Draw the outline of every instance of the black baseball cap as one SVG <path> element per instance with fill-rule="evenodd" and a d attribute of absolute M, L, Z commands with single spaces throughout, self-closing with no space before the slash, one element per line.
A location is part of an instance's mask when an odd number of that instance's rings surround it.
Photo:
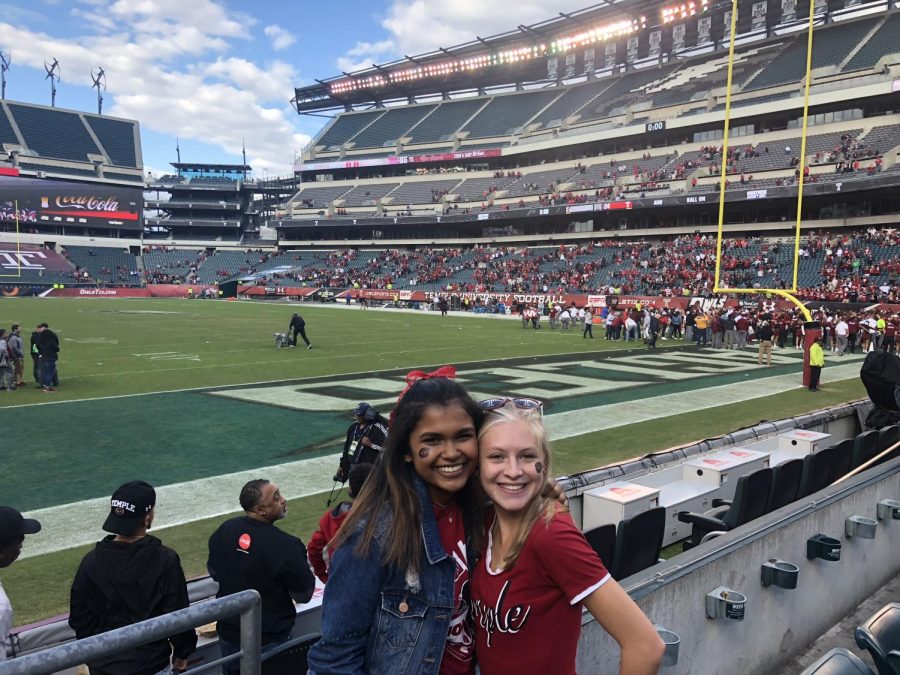
<path fill-rule="evenodd" d="M 155 505 L 156 495 L 154 488 L 144 481 L 133 481 L 124 484 L 117 489 L 112 496 L 110 504 L 110 513 L 102 527 L 104 531 L 124 536 L 132 535 L 141 524 L 146 516 Z"/>
<path fill-rule="evenodd" d="M 24 518 L 20 512 L 14 508 L 6 506 L 0 506 L 0 540 L 6 540 L 13 539 L 19 536 L 37 534 L 41 529 L 41 524 L 38 520 L 32 519 Z"/>
<path fill-rule="evenodd" d="M 354 416 L 364 416 L 366 412 L 371 406 L 366 402 L 361 402 L 355 407 L 354 412 Z"/>

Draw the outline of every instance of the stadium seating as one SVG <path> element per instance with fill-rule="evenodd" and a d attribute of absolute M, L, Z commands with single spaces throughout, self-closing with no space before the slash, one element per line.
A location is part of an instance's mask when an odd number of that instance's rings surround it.
<path fill-rule="evenodd" d="M 321 137 L 316 140 L 316 145 L 324 146 L 337 149 L 342 145 L 350 141 L 355 135 L 384 114 L 384 109 L 364 112 L 340 115 Z"/>
<path fill-rule="evenodd" d="M 355 187 L 341 197 L 340 202 L 340 207 L 369 206 L 376 206 L 383 197 L 400 185 L 397 181 L 393 183 L 366 185 Z"/>
<path fill-rule="evenodd" d="M 338 199 L 354 187 L 350 184 L 321 184 L 328 187 L 317 187 L 319 183 L 313 183 L 313 187 L 303 187 L 291 200 L 295 207 L 300 208 L 327 208 L 334 200 Z M 302 204 L 308 200 L 309 204 Z"/>
<path fill-rule="evenodd" d="M 897 444 L 900 440 L 900 425 L 894 425 L 880 429 L 879 448 L 879 453 Z M 878 462 L 883 463 L 900 456 L 900 448 L 898 448 Z"/>
<path fill-rule="evenodd" d="M 665 507 L 658 507 L 643 512 L 620 522 L 617 527 L 615 548 L 612 566 L 609 570 L 612 576 L 617 580 L 626 578 L 658 563 L 665 531 L 667 515 Z"/>
<path fill-rule="evenodd" d="M 441 201 L 439 195 L 445 194 L 461 182 L 458 179 L 421 182 L 407 182 L 400 185 L 395 189 L 387 194 L 391 203 L 395 205 L 418 204 L 427 204 Z"/>
<path fill-rule="evenodd" d="M 104 283 L 114 285 L 140 285 L 140 279 L 137 273 L 137 264 L 135 256 L 121 249 L 117 249 L 83 246 L 66 246 L 65 254 L 69 261 L 88 272 L 91 279 Z"/>
<path fill-rule="evenodd" d="M 11 123 L 7 115 L 5 108 L 0 103 L 0 149 L 2 149 L 2 145 L 6 143 L 19 145 L 19 141 L 15 133 Z"/>
<path fill-rule="evenodd" d="M 842 648 L 833 648 L 804 670 L 800 675 L 872 675 L 872 672 L 865 663 L 849 650 Z"/>
<path fill-rule="evenodd" d="M 878 454 L 879 440 L 879 432 L 875 430 L 871 430 L 858 435 L 855 440 L 852 463 L 852 468 L 856 468 L 867 462 L 873 458 Z"/>
<path fill-rule="evenodd" d="M 855 630 L 855 638 L 858 646 L 867 650 L 872 657 L 878 671 L 879 675 L 900 675 L 893 664 L 888 661 L 888 656 L 891 652 L 900 651 L 900 603 L 892 602 L 883 607 L 864 623 Z"/>
<path fill-rule="evenodd" d="M 603 93 L 612 83 L 608 80 L 601 80 L 564 88 L 561 96 L 547 107 L 529 123 L 542 128 L 552 128 L 559 127 L 565 119 L 578 113 L 583 107 Z"/>
<path fill-rule="evenodd" d="M 352 139 L 355 148 L 383 147 L 387 144 L 395 145 L 398 139 L 426 115 L 436 108 L 433 104 L 422 106 L 413 106 L 390 109 Z"/>
<path fill-rule="evenodd" d="M 516 94 L 499 95 L 491 99 L 485 107 L 460 130 L 468 133 L 467 138 L 479 138 L 503 136 L 518 132 L 525 123 L 561 94 L 560 90 L 555 89 L 547 91 L 543 90 Z"/>
<path fill-rule="evenodd" d="M 847 24 L 821 29 L 817 33 L 813 44 L 812 69 L 839 65 L 857 45 L 863 37 L 869 33 L 881 19 L 877 18 L 867 18 Z M 807 44 L 802 40 L 796 40 L 791 42 L 781 55 L 744 86 L 745 92 L 798 82 L 806 76 Z"/>
<path fill-rule="evenodd" d="M 92 139 L 78 114 L 66 111 L 28 106 L 15 103 L 8 103 L 8 109 L 13 114 L 16 123 L 28 147 L 42 156 L 88 162 L 88 154 L 101 155 L 100 150 Z"/>
<path fill-rule="evenodd" d="M 841 71 L 848 72 L 874 68 L 883 57 L 892 53 L 897 54 L 900 37 L 900 14 L 894 13 L 887 17 L 884 23 L 846 64 Z"/>
<path fill-rule="evenodd" d="M 410 144 L 418 144 L 433 143 L 447 140 L 471 117 L 488 101 L 482 98 L 477 98 L 441 103 L 437 109 L 408 131 L 406 135 L 411 138 Z"/>
<path fill-rule="evenodd" d="M 831 483 L 836 457 L 836 451 L 834 447 L 829 447 L 810 454 L 803 458 L 804 463 L 800 486 L 798 490 L 798 498 L 802 499 L 825 488 Z"/>
<path fill-rule="evenodd" d="M 607 524 L 584 532 L 585 539 L 592 548 L 598 555 L 608 569 L 612 567 L 614 556 L 617 532 L 617 528 L 616 524 Z"/>
<path fill-rule="evenodd" d="M 851 471 L 854 467 L 853 461 L 856 439 L 846 439 L 831 447 L 835 448 L 835 456 L 830 481 L 832 482 L 842 477 Z"/>
<path fill-rule="evenodd" d="M 102 117 L 86 116 L 86 120 L 105 150 L 112 163 L 119 166 L 138 167 L 135 151 L 134 127 L 132 123 Z"/>
<path fill-rule="evenodd" d="M 683 542 L 683 549 L 688 550 L 700 544 L 705 536 L 715 531 L 729 531 L 766 513 L 772 484 L 772 469 L 767 468 L 739 478 L 736 485 L 734 499 L 729 501 L 723 500 L 713 500 L 713 508 L 703 513 L 683 512 L 678 514 L 679 521 L 692 524 L 691 537 Z"/>
<path fill-rule="evenodd" d="M 769 496 L 766 511 L 770 512 L 789 504 L 797 498 L 803 471 L 803 461 L 799 459 L 793 459 L 773 467 L 772 480 L 772 485 Z"/>

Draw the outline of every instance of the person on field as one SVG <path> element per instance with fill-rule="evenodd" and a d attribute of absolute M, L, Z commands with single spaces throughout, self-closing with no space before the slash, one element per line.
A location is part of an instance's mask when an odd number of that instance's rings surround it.
<path fill-rule="evenodd" d="M 41 384 L 44 392 L 55 392 L 58 382 L 56 366 L 60 349 L 58 336 L 49 327 L 47 323 L 43 323 L 38 326 L 39 337 L 38 344 L 38 348 L 41 365 L 41 373 L 42 379 Z"/>
<path fill-rule="evenodd" d="M 14 380 L 14 364 L 12 348 L 9 346 L 7 333 L 5 329 L 0 328 L 0 391 L 8 390 L 9 391 L 15 391 Z"/>
<path fill-rule="evenodd" d="M 305 320 L 297 313 L 293 313 L 289 326 L 289 332 L 292 331 L 292 346 L 297 346 L 297 336 L 300 335 L 304 341 L 308 349 L 313 348 L 305 332 Z"/>
<path fill-rule="evenodd" d="M 824 356 L 824 352 L 821 343 L 821 336 L 816 338 L 815 342 L 810 346 L 809 359 L 810 374 L 809 391 L 820 391 L 819 384 L 822 369 L 825 363 Z"/>
<path fill-rule="evenodd" d="M 21 338 L 21 328 L 20 324 L 12 324 L 11 331 L 8 342 L 13 353 L 14 369 L 14 386 L 18 387 L 26 385 L 23 379 L 24 369 L 24 345 Z"/>
<path fill-rule="evenodd" d="M 154 488 L 144 481 L 133 481 L 120 486 L 112 495 L 109 514 L 102 528 L 110 534 L 100 541 L 83 559 L 72 584 L 69 623 L 79 640 L 189 607 L 187 587 L 179 556 L 157 538 L 147 534 L 155 515 L 156 494 Z M 193 629 L 140 646 L 100 657 L 88 662 L 91 675 L 165 675 L 186 670 L 188 658 L 196 648 L 197 636 Z"/>
<path fill-rule="evenodd" d="M 353 411 L 355 422 L 348 427 L 338 471 L 334 478 L 339 482 L 347 480 L 350 471 L 355 464 L 372 464 L 379 461 L 387 433 L 388 420 L 378 414 L 374 407 L 364 402 L 360 402 Z"/>
<path fill-rule="evenodd" d="M 209 554 L 207 568 L 211 576 L 219 585 L 217 597 L 222 597 L 249 589 L 257 590 L 262 598 L 262 645 L 264 654 L 291 638 L 296 616 L 294 602 L 307 603 L 315 590 L 315 579 L 307 561 L 307 552 L 302 541 L 274 526 L 287 515 L 287 504 L 277 485 L 265 479 L 256 479 L 244 484 L 238 499 L 245 515 L 226 520 L 211 536 L 208 543 Z M 218 621 L 219 642 L 223 658 L 240 651 L 240 616 L 236 615 Z M 224 675 L 236 675 L 239 671 L 239 662 L 230 662 L 223 667 Z"/>
<path fill-rule="evenodd" d="M 41 524 L 38 520 L 24 518 L 18 510 L 7 506 L 0 506 L 0 569 L 8 567 L 17 560 L 20 555 L 25 535 L 32 535 L 38 533 L 41 529 Z M 0 662 L 5 661 L 11 648 L 9 635 L 14 621 L 13 609 L 8 597 L 0 583 Z"/>
<path fill-rule="evenodd" d="M 318 530 L 311 536 L 307 550 L 309 559 L 315 574 L 323 583 L 327 582 L 332 550 L 329 545 L 349 512 L 352 505 L 352 501 L 359 493 L 372 468 L 373 464 L 357 464 L 350 469 L 348 481 L 349 485 L 348 492 L 350 499 L 341 502 L 327 512 L 320 518 Z"/>

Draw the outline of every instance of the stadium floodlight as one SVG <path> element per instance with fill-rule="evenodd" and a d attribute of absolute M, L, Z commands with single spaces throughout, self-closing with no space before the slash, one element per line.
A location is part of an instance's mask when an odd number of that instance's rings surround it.
<path fill-rule="evenodd" d="M 647 27 L 647 20 L 644 16 L 599 25 L 572 35 L 561 36 L 547 44 L 546 41 L 458 58 L 446 50 L 441 49 L 451 59 L 425 64 L 417 62 L 414 66 L 388 71 L 382 68 L 377 68 L 385 74 L 356 78 L 346 73 L 347 78 L 329 85 L 331 95 L 337 95 L 359 90 L 377 88 L 426 78 L 443 77 L 466 73 L 485 68 L 531 61 L 594 43 L 604 42 L 640 31 Z M 696 0 L 699 4 L 706 8 L 706 0 Z M 480 40 L 484 45 L 489 43 Z"/>
<path fill-rule="evenodd" d="M 661 13 L 663 24 L 667 24 L 679 20 L 685 20 L 690 17 L 708 10 L 709 6 L 708 0 L 691 0 L 691 1 L 662 8 Z"/>

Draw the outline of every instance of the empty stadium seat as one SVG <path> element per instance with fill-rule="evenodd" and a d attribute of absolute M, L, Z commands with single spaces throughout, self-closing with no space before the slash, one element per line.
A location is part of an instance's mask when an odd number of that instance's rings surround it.
<path fill-rule="evenodd" d="M 879 453 L 900 442 L 900 424 L 884 427 L 879 432 Z M 900 448 L 896 448 L 893 452 L 883 458 L 880 462 L 885 462 L 900 456 Z"/>
<path fill-rule="evenodd" d="M 853 461 L 854 450 L 856 439 L 852 438 L 844 440 L 832 447 L 835 449 L 835 454 L 834 463 L 832 468 L 831 483 L 839 479 L 851 471 L 854 466 Z"/>
<path fill-rule="evenodd" d="M 584 532 L 585 539 L 601 559 L 607 568 L 611 568 L 613 563 L 616 540 L 617 529 L 615 524 L 607 524 L 588 531 Z"/>
<path fill-rule="evenodd" d="M 612 568 L 610 572 L 615 579 L 619 580 L 635 574 L 656 564 L 659 560 L 666 524 L 666 508 L 658 507 L 643 512 L 620 522 L 617 529 Z"/>
<path fill-rule="evenodd" d="M 879 675 L 900 675 L 900 670 L 896 669 L 897 658 L 892 658 L 893 664 L 888 661 L 889 653 L 900 650 L 900 603 L 895 602 L 885 605 L 855 631 L 855 638 L 859 647 L 868 650 L 876 666 Z"/>
<path fill-rule="evenodd" d="M 858 657 L 847 649 L 841 648 L 833 648 L 804 670 L 800 675 L 872 675 L 871 669 Z"/>
<path fill-rule="evenodd" d="M 879 440 L 879 432 L 875 430 L 871 430 L 862 433 L 856 436 L 853 455 L 852 468 L 857 468 L 872 459 L 878 454 Z"/>
<path fill-rule="evenodd" d="M 687 550 L 701 543 L 702 539 L 711 532 L 728 531 L 746 523 L 766 513 L 772 482 L 772 469 L 765 468 L 739 478 L 735 488 L 734 500 L 713 499 L 713 508 L 703 513 L 683 512 L 678 513 L 679 521 L 693 524 L 691 537 L 683 542 L 683 549 Z"/>
<path fill-rule="evenodd" d="M 772 479 L 772 485 L 766 511 L 770 512 L 789 504 L 797 498 L 803 469 L 803 459 L 792 459 L 773 468 Z"/>
<path fill-rule="evenodd" d="M 836 447 L 829 447 L 807 455 L 803 460 L 803 472 L 797 498 L 804 498 L 830 485 L 832 473 L 836 458 Z"/>

